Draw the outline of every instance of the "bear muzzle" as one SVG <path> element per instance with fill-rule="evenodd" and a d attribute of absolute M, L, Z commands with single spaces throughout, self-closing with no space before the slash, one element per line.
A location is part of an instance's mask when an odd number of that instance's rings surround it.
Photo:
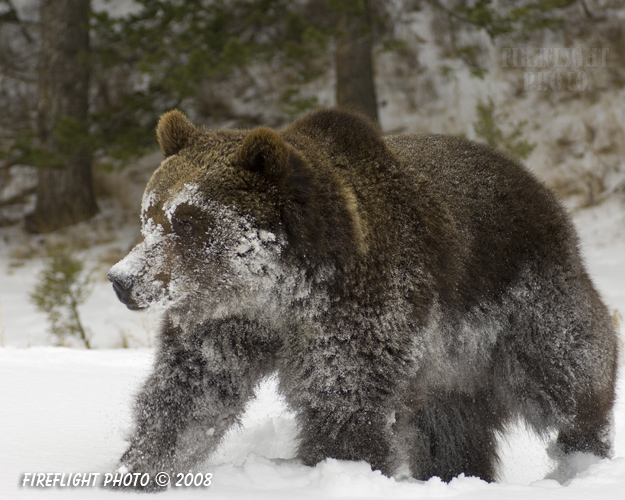
<path fill-rule="evenodd" d="M 132 296 L 133 282 L 132 278 L 125 276 L 121 276 L 114 272 L 112 268 L 107 275 L 108 280 L 111 281 L 114 290 L 119 300 L 131 310 L 140 310 L 145 308 L 138 305 Z"/>

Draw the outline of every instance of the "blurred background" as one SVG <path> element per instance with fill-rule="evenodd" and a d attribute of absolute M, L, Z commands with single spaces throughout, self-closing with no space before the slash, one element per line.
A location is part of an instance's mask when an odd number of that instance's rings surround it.
<path fill-rule="evenodd" d="M 0 335 L 0 345 L 24 346 L 47 344 L 123 347 L 151 345 L 155 321 L 123 311 L 105 280 L 106 270 L 126 253 L 139 236 L 139 206 L 144 185 L 161 160 L 154 132 L 159 115 L 175 107 L 185 112 L 193 122 L 209 127 L 282 127 L 299 115 L 320 106 L 346 106 L 360 111 L 379 123 L 383 133 L 445 133 L 489 143 L 522 161 L 557 192 L 598 245 L 621 249 L 625 192 L 625 0 L 53 0 L 0 0 Z M 611 236 L 599 242 L 600 229 Z M 620 297 L 620 284 L 609 292 Z"/>

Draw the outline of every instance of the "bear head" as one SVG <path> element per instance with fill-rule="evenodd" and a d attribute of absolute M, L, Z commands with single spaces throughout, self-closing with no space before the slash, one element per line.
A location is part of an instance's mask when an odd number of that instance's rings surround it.
<path fill-rule="evenodd" d="M 210 132 L 195 126 L 179 111 L 171 111 L 161 117 L 156 133 L 165 159 L 147 184 L 142 203 L 142 239 L 125 258 L 110 269 L 108 276 L 119 298 L 130 309 L 139 310 L 158 304 L 183 315 L 195 314 L 197 308 L 210 317 L 218 317 L 251 308 L 268 310 L 277 302 L 276 290 L 285 291 L 294 296 L 298 280 L 288 271 L 283 259 L 287 238 L 282 212 L 287 204 L 304 206 L 310 170 L 305 161 L 273 130 L 262 127 L 253 131 L 219 130 Z"/>

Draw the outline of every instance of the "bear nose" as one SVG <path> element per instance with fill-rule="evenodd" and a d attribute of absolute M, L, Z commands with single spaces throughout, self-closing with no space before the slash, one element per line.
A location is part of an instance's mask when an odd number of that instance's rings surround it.
<path fill-rule="evenodd" d="M 132 279 L 126 278 L 124 279 L 117 275 L 111 271 L 107 275 L 108 280 L 111 281 L 114 290 L 119 300 L 123 303 L 128 305 L 132 302 L 130 297 L 133 285 Z"/>

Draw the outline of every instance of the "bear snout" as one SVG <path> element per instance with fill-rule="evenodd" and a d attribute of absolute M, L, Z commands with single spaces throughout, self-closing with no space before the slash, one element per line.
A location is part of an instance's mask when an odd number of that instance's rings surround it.
<path fill-rule="evenodd" d="M 133 279 L 128 276 L 122 276 L 114 272 L 114 268 L 108 272 L 107 277 L 112 284 L 115 292 L 119 300 L 131 310 L 136 310 L 141 309 L 132 297 Z"/>

